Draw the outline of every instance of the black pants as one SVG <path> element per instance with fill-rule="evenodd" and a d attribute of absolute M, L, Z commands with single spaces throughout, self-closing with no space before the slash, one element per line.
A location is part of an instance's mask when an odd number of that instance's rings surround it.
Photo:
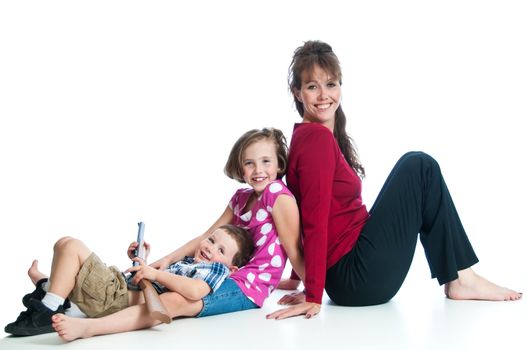
<path fill-rule="evenodd" d="M 457 271 L 470 267 L 478 261 L 462 225 L 440 170 L 438 163 L 430 156 L 421 152 L 410 152 L 401 157 L 390 174 L 370 211 L 370 217 L 364 227 L 355 246 L 326 272 L 326 291 L 331 300 L 340 305 L 355 306 L 375 305 L 389 301 L 399 290 L 408 272 L 414 255 L 418 233 L 433 277 L 442 285 L 457 278 Z"/>

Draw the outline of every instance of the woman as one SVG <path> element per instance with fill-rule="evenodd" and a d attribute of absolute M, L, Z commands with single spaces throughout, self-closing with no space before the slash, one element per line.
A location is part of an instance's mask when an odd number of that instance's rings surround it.
<path fill-rule="evenodd" d="M 319 312 L 324 287 L 331 300 L 338 304 L 350 306 L 374 305 L 387 302 L 397 293 L 409 270 L 419 233 L 432 274 L 445 289 L 446 296 L 452 299 L 519 300 L 522 294 L 496 285 L 477 275 L 471 268 L 478 260 L 466 235 L 436 161 L 428 155 L 420 152 L 406 153 L 396 164 L 369 213 L 361 200 L 361 178 L 365 174 L 351 139 L 346 132 L 346 118 L 341 106 L 341 71 L 338 59 L 328 44 L 318 41 L 309 41 L 296 50 L 290 68 L 290 89 L 303 122 L 295 125 L 291 141 L 288 171 L 286 177 L 288 186 L 298 200 L 302 218 L 305 266 L 305 292 L 284 296 L 279 303 L 294 305 L 271 314 L 267 317 L 279 319 L 302 314 L 309 318 Z M 280 286 L 296 286 L 294 274 L 291 279 L 283 281 Z"/>

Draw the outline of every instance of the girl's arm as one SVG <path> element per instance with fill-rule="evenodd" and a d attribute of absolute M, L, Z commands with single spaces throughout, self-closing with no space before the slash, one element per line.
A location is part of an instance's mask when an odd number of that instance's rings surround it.
<path fill-rule="evenodd" d="M 182 260 L 186 256 L 193 256 L 194 252 L 198 246 L 200 242 L 211 234 L 215 230 L 220 226 L 231 223 L 233 219 L 233 212 L 231 208 L 227 206 L 223 213 L 216 221 L 207 231 L 193 239 L 188 242 L 184 245 L 162 258 L 150 264 L 151 267 L 161 270 L 163 270 L 173 263 Z"/>
<path fill-rule="evenodd" d="M 300 278 L 304 281 L 305 273 L 305 269 L 301 243 L 299 211 L 296 201 L 293 197 L 286 195 L 279 195 L 276 200 L 273 207 L 272 215 L 278 234 L 281 243 L 284 248 L 294 270 Z"/>

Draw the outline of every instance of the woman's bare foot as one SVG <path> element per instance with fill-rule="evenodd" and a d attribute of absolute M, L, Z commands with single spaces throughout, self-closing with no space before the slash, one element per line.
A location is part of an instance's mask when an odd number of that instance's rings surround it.
<path fill-rule="evenodd" d="M 31 266 L 28 271 L 28 274 L 33 284 L 36 285 L 38 281 L 44 278 L 48 278 L 48 276 L 38 270 L 38 260 L 34 260 Z"/>
<path fill-rule="evenodd" d="M 89 331 L 89 325 L 91 320 L 87 318 L 75 318 L 67 316 L 59 313 L 52 316 L 52 326 L 61 338 L 66 341 L 72 341 L 76 339 L 83 338 L 87 338 L 93 336 Z"/>
<path fill-rule="evenodd" d="M 507 288 L 502 287 L 495 284 L 478 275 L 470 268 L 458 272 L 458 279 L 445 284 L 445 293 L 448 298 L 455 300 L 478 300 L 501 301 L 512 301 L 522 299 L 522 293 L 516 292 Z"/>

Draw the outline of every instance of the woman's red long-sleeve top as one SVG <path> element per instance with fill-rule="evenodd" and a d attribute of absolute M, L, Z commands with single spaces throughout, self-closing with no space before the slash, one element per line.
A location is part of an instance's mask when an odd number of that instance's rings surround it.
<path fill-rule="evenodd" d="M 295 125 L 290 145 L 289 162 L 286 178 L 288 186 L 297 199 L 301 213 L 306 277 L 305 278 L 306 301 L 310 302 L 321 303 L 325 284 L 326 271 L 344 255 L 352 249 L 368 217 L 368 213 L 361 196 L 362 187 L 361 180 L 356 173 L 347 163 L 331 131 L 325 126 L 315 123 L 301 123 Z"/>

